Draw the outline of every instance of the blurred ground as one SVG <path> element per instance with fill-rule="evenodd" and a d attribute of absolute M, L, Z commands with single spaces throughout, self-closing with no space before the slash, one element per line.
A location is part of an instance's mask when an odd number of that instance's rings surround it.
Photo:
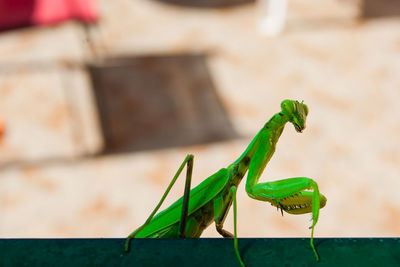
<path fill-rule="evenodd" d="M 277 150 L 260 180 L 267 181 L 299 176 L 313 177 L 328 200 L 316 228 L 316 236 L 356 237 L 400 236 L 400 181 L 400 108 L 397 102 L 400 96 L 400 17 L 361 20 L 359 1 L 325 1 L 290 0 L 287 25 L 283 34 L 273 38 L 262 36 L 257 30 L 255 5 L 251 4 L 223 9 L 196 9 L 147 0 L 98 0 L 101 21 L 96 25 L 86 28 L 77 23 L 67 23 L 52 27 L 29 28 L 6 32 L 0 35 L 0 116 L 6 128 L 0 142 L 0 237 L 124 237 L 141 224 L 153 209 L 181 162 L 189 152 L 195 155 L 193 185 L 198 184 L 205 178 L 234 161 L 245 149 L 255 134 L 272 115 L 280 110 L 280 102 L 286 98 L 302 100 L 309 106 L 307 129 L 298 135 L 291 125 L 287 126 L 277 146 Z M 207 54 L 207 64 L 217 92 L 239 138 L 229 141 L 156 150 L 107 155 L 101 154 L 103 146 L 99 114 L 97 110 L 86 64 L 100 62 L 107 57 L 189 53 Z M 238 234 L 242 237 L 288 237 L 309 236 L 310 215 L 294 216 L 282 215 L 268 204 L 249 199 L 242 184 L 238 192 Z M 167 200 L 170 204 L 183 193 L 183 176 Z M 209 237 L 219 236 L 212 225 L 203 235 Z M 232 214 L 226 219 L 226 229 L 232 229 Z"/>

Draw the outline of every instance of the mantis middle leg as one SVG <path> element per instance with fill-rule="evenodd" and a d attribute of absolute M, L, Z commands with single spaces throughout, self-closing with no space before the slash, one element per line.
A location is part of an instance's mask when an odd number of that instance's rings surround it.
<path fill-rule="evenodd" d="M 229 191 L 228 195 L 226 197 L 222 196 L 217 197 L 214 201 L 214 219 L 216 227 L 217 232 L 223 236 L 225 238 L 233 238 L 234 236 L 235 235 L 222 228 L 232 202 L 233 196 L 232 197 L 233 192 Z"/>
<path fill-rule="evenodd" d="M 190 187 L 192 175 L 193 165 L 193 161 L 194 155 L 188 155 L 184 160 L 173 178 L 167 188 L 159 202 L 155 208 L 142 226 L 141 226 L 127 237 L 125 245 L 125 251 L 128 252 L 129 248 L 130 240 L 134 238 L 141 230 L 149 224 L 159 209 L 181 173 L 187 163 L 187 170 L 185 186 L 183 201 L 181 216 L 179 227 L 179 236 L 184 237 L 185 230 L 187 221 L 188 208 L 190 195 Z"/>
<path fill-rule="evenodd" d="M 238 249 L 237 230 L 237 214 L 236 193 L 237 187 L 232 185 L 227 196 L 220 196 L 214 199 L 214 219 L 217 231 L 225 238 L 234 238 L 234 247 L 236 255 L 242 267 L 245 266 L 242 260 Z M 233 201 L 234 224 L 234 234 L 222 228 L 230 207 Z"/>

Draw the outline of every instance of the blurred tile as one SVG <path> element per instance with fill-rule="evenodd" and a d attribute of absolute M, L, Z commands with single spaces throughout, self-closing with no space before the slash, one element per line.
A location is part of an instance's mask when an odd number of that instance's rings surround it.
<path fill-rule="evenodd" d="M 313 21 L 317 23 L 320 21 L 327 21 L 332 20 L 340 24 L 340 20 L 357 19 L 360 13 L 360 0 L 324 0 L 316 2 L 312 0 L 295 0 L 293 1 L 288 1 L 288 19 L 296 21 L 301 24 L 302 22 Z"/>
<path fill-rule="evenodd" d="M 89 73 L 86 68 L 74 66 L 76 67 L 64 68 L 62 72 L 61 71 L 63 85 L 68 103 L 71 107 L 71 122 L 73 130 L 73 137 L 76 148 L 76 155 L 91 155 L 96 154 L 103 150 L 104 144 L 103 137 L 101 133 L 101 128 L 98 111 Z"/>
<path fill-rule="evenodd" d="M 57 158 L 71 157 L 98 150 L 99 142 L 95 136 L 97 131 L 94 114 L 90 107 L 90 97 L 81 97 L 88 94 L 88 83 L 83 81 L 81 73 L 63 70 L 58 68 L 40 66 L 34 69 L 18 67 L 0 73 L 0 113 L 4 123 L 5 131 L 0 143 L 0 164 Z M 73 96 L 74 92 L 79 92 L 79 96 Z M 78 101 L 86 101 L 83 105 Z"/>
<path fill-rule="evenodd" d="M 146 54 L 180 52 L 178 53 L 213 51 L 217 49 L 223 49 L 230 43 L 235 43 L 239 39 L 256 42 L 260 38 L 266 38 L 258 32 L 257 25 L 258 12 L 256 4 L 245 5 L 230 9 L 217 9 L 185 8 L 181 6 L 164 4 L 158 1 L 138 0 L 129 1 L 121 0 L 109 1 L 99 0 L 99 6 L 103 17 L 96 26 L 91 29 L 90 34 L 95 49 L 99 56 L 104 55 L 108 56 L 112 55 L 145 53 Z M 288 14 L 288 25 L 297 29 L 298 24 L 306 30 L 311 27 L 321 29 L 327 24 L 335 27 L 340 26 L 347 25 L 347 21 L 358 18 L 359 12 L 358 0 L 343 1 L 331 0 L 318 1 L 306 0 L 289 1 Z"/>
<path fill-rule="evenodd" d="M 0 66 L 4 66 L 8 64 L 12 65 L 26 63 L 42 63 L 50 62 L 54 63 L 81 62 L 89 55 L 84 41 L 85 37 L 82 26 L 77 23 L 65 23 L 50 27 L 33 27 L 3 32 L 0 33 Z"/>
<path fill-rule="evenodd" d="M 6 132 L 0 145 L 0 163 L 28 160 L 34 160 L 53 157 L 70 156 L 74 155 L 74 146 L 71 134 L 70 113 L 70 107 L 66 101 L 64 89 L 62 86 L 60 72 L 49 69 L 37 69 L 33 71 L 28 70 L 16 70 L 1 74 L 0 83 L 0 112 L 5 122 Z"/>

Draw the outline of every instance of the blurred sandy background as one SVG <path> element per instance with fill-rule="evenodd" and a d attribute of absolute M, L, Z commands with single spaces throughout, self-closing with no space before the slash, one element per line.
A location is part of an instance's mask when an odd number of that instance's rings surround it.
<path fill-rule="evenodd" d="M 76 22 L 68 22 L 53 26 L 24 28 L 0 33 L 0 116 L 6 127 L 0 142 L 0 237 L 125 237 L 146 220 L 187 153 L 195 154 L 193 185 L 234 161 L 245 149 L 256 133 L 272 115 L 280 110 L 280 103 L 284 98 L 304 100 L 310 111 L 305 132 L 299 134 L 288 124 L 278 143 L 276 152 L 260 180 L 269 181 L 292 177 L 305 176 L 314 178 L 329 201 L 321 212 L 315 235 L 319 237 L 394 237 L 400 235 L 400 16 L 367 16 L 359 0 L 289 0 L 287 25 L 281 35 L 267 38 L 257 30 L 255 2 L 222 8 L 191 7 L 150 0 L 97 0 L 96 4 L 100 16 L 97 24 L 89 26 Z M 151 147 L 147 149 L 108 153 L 101 125 L 102 119 L 88 67 L 101 65 L 110 57 L 140 57 L 144 55 L 204 55 L 204 62 L 220 103 L 235 134 L 226 139 L 198 144 Z M 250 199 L 245 193 L 243 181 L 238 192 L 238 233 L 240 237 L 309 237 L 310 215 L 292 216 L 287 214 L 283 216 L 268 204 Z M 183 194 L 183 175 L 166 201 L 164 207 Z M 135 113 L 112 119 L 119 125 L 129 125 Z M 204 233 L 204 237 L 219 237 L 212 224 Z M 232 230 L 232 210 L 225 223 L 227 230 Z M 191 127 L 192 134 L 208 130 Z M 180 101 L 181 105 L 191 105 L 189 101 Z M 146 99 L 139 103 L 146 106 Z"/>

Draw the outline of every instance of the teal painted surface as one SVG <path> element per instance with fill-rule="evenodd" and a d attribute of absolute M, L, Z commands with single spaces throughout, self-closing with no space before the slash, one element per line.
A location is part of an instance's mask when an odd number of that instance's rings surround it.
<path fill-rule="evenodd" d="M 124 245 L 125 239 L 0 239 L 0 266 L 7 266 L 112 266 L 239 266 L 233 247 L 233 239 L 211 238 L 201 238 L 197 239 L 133 239 L 130 253 L 124 253 Z M 307 238 L 239 238 L 239 249 L 246 266 L 381 266 L 400 266 L 400 238 L 317 238 L 313 240 L 320 255 L 320 262 L 316 262 Z"/>

